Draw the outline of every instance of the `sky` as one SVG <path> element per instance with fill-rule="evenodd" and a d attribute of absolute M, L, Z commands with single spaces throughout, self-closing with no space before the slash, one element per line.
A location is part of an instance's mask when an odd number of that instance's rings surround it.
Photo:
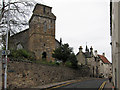
<path fill-rule="evenodd" d="M 111 48 L 110 44 L 111 40 L 110 33 L 110 15 L 109 0 L 31 0 L 33 1 L 44 4 L 48 6 L 52 7 L 52 11 L 55 15 L 57 17 L 56 20 L 56 39 L 59 40 L 62 38 L 63 43 L 67 43 L 71 46 L 69 47 L 73 47 L 75 54 L 77 54 L 79 50 L 80 45 L 81 46 L 83 47 L 83 51 L 85 51 L 86 44 L 87 45 L 89 49 L 92 45 L 93 49 L 98 51 L 98 54 L 102 54 L 104 52 L 109 61 L 111 62 Z M 32 1 L 30 0 L 25 0 L 28 1 Z M 21 1 L 23 0 L 19 0 Z"/>
<path fill-rule="evenodd" d="M 88 47 L 88 48 L 93 47 L 93 49 L 98 51 L 98 54 L 102 55 L 102 53 L 105 53 L 105 55 L 111 63 L 111 48 L 110 44 L 111 40 L 110 33 L 110 15 L 109 0 L 39 0 L 40 3 L 47 5 L 52 7 L 52 11 L 56 16 L 57 17 L 56 22 L 56 39 L 60 40 L 61 37 L 63 42 L 63 43 L 67 43 L 71 46 L 69 47 L 73 47 L 74 49 L 75 54 L 80 50 L 78 49 L 81 45 L 83 47 L 83 51 L 85 51 L 86 43 Z M 39 1 L 37 0 L 36 0 L 37 2 Z"/>

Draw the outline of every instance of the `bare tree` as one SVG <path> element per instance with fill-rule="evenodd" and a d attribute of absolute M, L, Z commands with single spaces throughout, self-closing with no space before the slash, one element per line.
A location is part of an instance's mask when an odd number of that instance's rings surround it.
<path fill-rule="evenodd" d="M 10 35 L 16 34 L 17 33 L 23 30 L 23 28 L 27 28 L 28 26 L 28 21 L 32 12 L 32 10 L 35 4 L 34 2 L 22 1 L 11 1 L 10 4 L 10 11 L 9 15 L 10 21 L 9 19 L 10 27 Z M 3 39 L 0 39 L 1 43 L 1 45 L 5 45 L 5 40 L 7 27 L 8 11 L 8 6 L 9 6 L 8 2 L 6 2 L 3 0 L 2 3 L 2 5 L 0 5 L 1 8 L 0 13 L 1 11 L 0 20 L 0 38 L 1 38 Z"/>

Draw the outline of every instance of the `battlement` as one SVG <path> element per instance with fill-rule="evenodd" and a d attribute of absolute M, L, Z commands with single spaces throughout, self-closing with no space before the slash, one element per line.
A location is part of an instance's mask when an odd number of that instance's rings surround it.
<path fill-rule="evenodd" d="M 52 7 L 47 6 L 42 4 L 36 4 L 36 5 L 33 11 L 33 15 L 37 16 L 35 15 L 39 16 L 44 17 L 46 17 L 54 19 L 56 19 L 55 15 L 52 13 Z"/>

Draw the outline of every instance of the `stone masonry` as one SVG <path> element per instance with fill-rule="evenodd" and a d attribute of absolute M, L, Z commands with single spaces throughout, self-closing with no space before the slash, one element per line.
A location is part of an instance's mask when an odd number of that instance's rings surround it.
<path fill-rule="evenodd" d="M 50 66 L 42 64 L 35 63 L 21 62 L 14 61 L 10 61 L 8 64 L 8 82 L 7 87 L 12 89 L 13 90 L 12 88 L 28 88 L 44 85 L 52 83 L 64 81 L 69 80 L 78 79 L 80 77 L 84 76 L 84 77 L 88 75 L 89 72 L 88 69 L 80 68 L 82 69 L 74 69 L 63 66 Z"/>

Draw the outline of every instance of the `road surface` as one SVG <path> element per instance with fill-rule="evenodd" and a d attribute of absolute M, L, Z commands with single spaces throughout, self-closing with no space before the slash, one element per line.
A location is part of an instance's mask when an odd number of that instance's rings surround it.
<path fill-rule="evenodd" d="M 57 88 L 62 90 L 63 88 L 66 89 L 72 89 L 76 90 L 74 89 L 81 90 L 90 90 L 88 89 L 93 90 L 99 90 L 99 89 L 101 86 L 107 79 L 91 79 L 93 80 L 80 81 L 75 83 L 71 83 L 67 85 L 68 84 L 63 85 L 59 87 L 58 85 L 56 88 Z M 55 86 L 54 88 L 55 90 Z M 101 88 L 100 90 L 102 90 Z"/>

